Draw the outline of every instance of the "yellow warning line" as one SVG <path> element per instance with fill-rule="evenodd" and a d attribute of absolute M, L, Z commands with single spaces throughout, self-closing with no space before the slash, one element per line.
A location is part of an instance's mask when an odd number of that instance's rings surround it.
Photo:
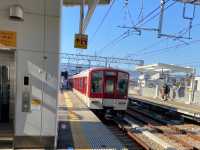
<path fill-rule="evenodd" d="M 75 150 L 80 150 L 82 149 L 87 150 L 91 149 L 90 145 L 87 140 L 82 131 L 80 123 L 81 119 L 73 109 L 73 105 L 71 97 L 70 97 L 68 92 L 64 92 L 64 96 L 65 104 L 68 109 L 68 110 L 67 114 L 68 113 L 67 117 L 69 122 L 70 122 L 71 130 L 73 138 L 75 148 L 77 149 Z"/>

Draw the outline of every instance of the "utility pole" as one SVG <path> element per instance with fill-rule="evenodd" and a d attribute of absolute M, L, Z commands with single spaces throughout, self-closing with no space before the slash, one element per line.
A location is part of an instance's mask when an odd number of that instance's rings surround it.
<path fill-rule="evenodd" d="M 165 9 L 164 5 L 165 7 L 165 0 L 160 0 L 160 16 L 159 20 L 158 33 L 158 38 L 162 37 L 161 36 L 163 23 L 164 9 Z"/>
<path fill-rule="evenodd" d="M 82 34 L 83 34 L 83 28 L 84 14 L 84 10 L 85 0 L 81 0 L 80 11 L 80 20 L 79 33 Z"/>
<path fill-rule="evenodd" d="M 195 103 L 195 98 L 194 100 L 195 96 L 194 93 L 195 95 L 195 80 L 196 70 L 197 69 L 193 68 L 192 79 L 192 84 L 191 82 L 192 86 L 192 103 Z"/>

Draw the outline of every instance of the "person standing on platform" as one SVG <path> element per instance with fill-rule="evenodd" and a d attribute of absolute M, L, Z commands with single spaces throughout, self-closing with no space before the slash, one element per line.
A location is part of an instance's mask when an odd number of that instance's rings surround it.
<path fill-rule="evenodd" d="M 168 100 L 170 92 L 170 88 L 166 83 L 163 88 L 164 90 L 164 101 Z"/>
<path fill-rule="evenodd" d="M 172 99 L 173 101 L 176 97 L 176 95 L 177 87 L 175 83 L 174 82 L 172 89 Z"/>
<path fill-rule="evenodd" d="M 164 85 L 160 87 L 160 91 L 161 99 L 164 100 Z"/>

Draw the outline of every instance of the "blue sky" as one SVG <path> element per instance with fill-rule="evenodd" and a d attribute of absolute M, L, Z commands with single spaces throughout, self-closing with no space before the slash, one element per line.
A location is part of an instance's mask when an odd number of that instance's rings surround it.
<path fill-rule="evenodd" d="M 108 46 L 103 49 L 101 49 L 111 41 L 127 30 L 117 27 L 122 25 L 132 26 L 132 20 L 135 24 L 139 21 L 138 17 L 141 10 L 141 4 L 142 0 L 129 0 L 127 7 L 129 8 L 131 15 L 131 19 L 129 18 L 127 9 L 123 8 L 125 0 L 116 0 L 108 16 L 99 30 L 95 36 L 93 36 L 95 31 L 105 14 L 109 7 L 110 6 L 98 6 L 90 23 L 86 32 L 89 36 L 89 44 L 87 50 L 80 50 L 74 48 L 74 34 L 79 32 L 79 7 L 63 7 L 62 15 L 61 50 L 70 53 L 95 54 L 105 56 L 126 57 L 128 56 L 132 58 L 140 59 L 144 59 L 145 64 L 163 62 L 161 63 L 178 64 L 197 67 L 199 73 L 200 55 L 200 42 L 197 41 L 196 43 L 188 45 L 187 44 L 183 45 L 185 43 L 190 43 L 194 40 L 199 40 L 200 22 L 200 11 L 199 7 L 200 6 L 196 7 L 195 17 L 193 21 L 194 26 L 191 32 L 192 40 L 183 40 L 184 42 L 171 39 L 161 38 L 157 38 L 156 32 L 143 31 L 141 36 L 134 34 L 118 42 L 115 42 L 109 46 Z M 177 33 L 184 28 L 188 28 L 188 20 L 183 19 L 182 15 L 183 9 L 183 4 L 178 2 L 165 11 L 163 29 L 163 33 L 173 34 Z M 145 16 L 159 5 L 159 0 L 144 0 L 143 11 L 143 16 Z M 157 17 L 141 27 L 149 27 L 156 28 L 158 25 L 158 17 Z M 193 8 L 187 4 L 186 9 L 187 15 L 191 15 Z M 160 49 L 173 46 L 182 44 L 183 46 L 175 48 L 162 50 Z M 173 3 L 173 0 L 170 0 L 168 4 Z"/>

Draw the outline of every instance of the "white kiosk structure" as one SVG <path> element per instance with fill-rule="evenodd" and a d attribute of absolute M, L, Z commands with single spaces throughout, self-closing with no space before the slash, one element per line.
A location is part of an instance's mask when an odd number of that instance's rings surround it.
<path fill-rule="evenodd" d="M 195 71 L 194 69 L 190 67 L 186 67 L 169 64 L 157 63 L 159 64 L 155 64 L 140 66 L 136 67 L 136 71 L 140 72 L 141 74 L 138 81 L 140 86 L 140 90 L 144 89 L 146 87 L 154 87 L 155 90 L 152 94 L 152 91 L 148 93 L 150 95 L 154 97 L 155 98 L 159 97 L 159 86 L 165 83 L 172 87 L 174 83 L 173 83 L 181 77 L 183 77 L 183 73 L 185 76 L 184 78 L 187 78 L 188 80 L 187 88 L 186 88 L 188 95 L 188 100 L 184 102 L 188 103 L 192 103 L 194 99 L 194 83 Z M 142 93 L 141 90 L 140 93 Z"/>

